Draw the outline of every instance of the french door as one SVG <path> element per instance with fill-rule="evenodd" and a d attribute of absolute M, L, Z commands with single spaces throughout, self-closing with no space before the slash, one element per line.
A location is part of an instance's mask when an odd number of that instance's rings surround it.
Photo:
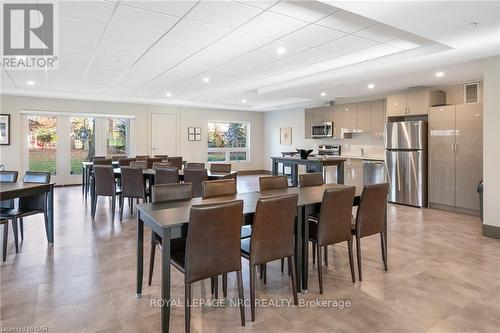
<path fill-rule="evenodd" d="M 22 113 L 23 122 L 27 136 L 26 148 L 23 154 L 23 165 L 25 170 L 36 171 L 51 171 L 51 180 L 58 185 L 80 184 L 82 180 L 82 162 L 89 160 L 94 156 L 106 156 L 110 158 L 116 155 L 127 155 L 129 144 L 129 119 L 117 117 L 97 117 L 77 114 L 73 115 L 66 114 L 62 115 L 39 112 L 31 113 Z"/>

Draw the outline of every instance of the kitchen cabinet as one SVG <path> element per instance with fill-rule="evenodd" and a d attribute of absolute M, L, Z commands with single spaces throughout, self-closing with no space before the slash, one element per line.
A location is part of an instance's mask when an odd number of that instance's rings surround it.
<path fill-rule="evenodd" d="M 333 106 L 324 106 L 322 107 L 310 108 L 305 110 L 305 138 L 308 139 L 312 138 L 311 135 L 311 128 L 314 123 L 327 122 L 333 121 Z"/>
<path fill-rule="evenodd" d="M 356 106 L 356 119 L 355 132 L 361 131 L 364 132 L 372 132 L 372 101 L 357 103 Z"/>
<path fill-rule="evenodd" d="M 444 105 L 446 102 L 446 96 L 444 92 L 440 91 L 433 91 L 425 89 L 420 90 L 411 90 L 401 94 L 387 96 L 387 116 L 398 116 L 419 115 L 428 114 L 428 109 L 434 105 Z"/>
<path fill-rule="evenodd" d="M 340 139 L 343 138 L 343 133 L 342 129 L 343 125 L 343 109 L 340 104 L 340 106 L 334 106 L 332 109 L 333 114 L 334 138 Z"/>
<path fill-rule="evenodd" d="M 371 107 L 371 132 L 373 137 L 378 138 L 384 138 L 385 126 L 386 117 L 385 104 L 386 106 L 385 100 L 378 100 L 372 102 Z"/>
<path fill-rule="evenodd" d="M 354 104 L 345 104 L 341 106 L 343 110 L 343 119 L 342 128 L 347 132 L 353 132 L 356 128 L 357 114 L 356 116 L 357 109 L 357 105 L 353 103 Z"/>
<path fill-rule="evenodd" d="M 476 191 L 477 185 L 482 179 L 482 103 L 476 103 L 452 106 L 434 107 L 429 109 L 429 200 L 431 207 L 453 209 L 463 212 L 477 214 L 479 210 L 479 199 Z"/>
<path fill-rule="evenodd" d="M 363 188 L 363 159 L 356 159 L 348 158 L 345 162 L 344 170 L 345 173 L 344 178 L 345 184 L 356 186 L 359 188 Z"/>

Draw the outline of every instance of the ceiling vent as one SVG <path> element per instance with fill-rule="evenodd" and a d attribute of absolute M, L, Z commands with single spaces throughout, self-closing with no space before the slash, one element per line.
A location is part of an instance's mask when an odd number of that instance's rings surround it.
<path fill-rule="evenodd" d="M 467 83 L 469 84 L 464 84 L 464 103 L 466 104 L 475 103 L 479 102 L 479 83 Z"/>

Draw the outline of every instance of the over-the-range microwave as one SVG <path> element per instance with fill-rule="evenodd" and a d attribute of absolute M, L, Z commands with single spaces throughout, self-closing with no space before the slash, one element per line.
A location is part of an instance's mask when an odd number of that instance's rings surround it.
<path fill-rule="evenodd" d="M 333 122 L 321 122 L 319 123 L 314 123 L 312 126 L 311 133 L 311 137 L 314 138 L 324 138 L 333 137 Z"/>

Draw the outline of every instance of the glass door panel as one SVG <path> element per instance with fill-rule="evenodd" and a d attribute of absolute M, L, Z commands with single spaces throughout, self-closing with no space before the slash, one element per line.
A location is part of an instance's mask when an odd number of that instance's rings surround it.
<path fill-rule="evenodd" d="M 56 168 L 57 136 L 57 118 L 52 116 L 46 116 L 30 115 L 28 118 L 29 123 L 28 142 L 28 159 L 29 163 L 28 168 L 31 171 L 50 171 L 52 175 L 56 175 Z"/>
<path fill-rule="evenodd" d="M 92 156 L 95 156 L 95 123 L 94 118 L 90 118 L 72 117 L 70 120 L 70 136 L 71 140 L 70 149 L 70 175 L 82 175 L 82 162 L 86 161 L 90 161 Z"/>
<path fill-rule="evenodd" d="M 129 144 L 128 140 L 129 136 L 129 119 L 115 118 L 108 118 L 106 126 L 107 150 L 106 154 L 109 159 L 115 156 L 128 156 Z"/>

